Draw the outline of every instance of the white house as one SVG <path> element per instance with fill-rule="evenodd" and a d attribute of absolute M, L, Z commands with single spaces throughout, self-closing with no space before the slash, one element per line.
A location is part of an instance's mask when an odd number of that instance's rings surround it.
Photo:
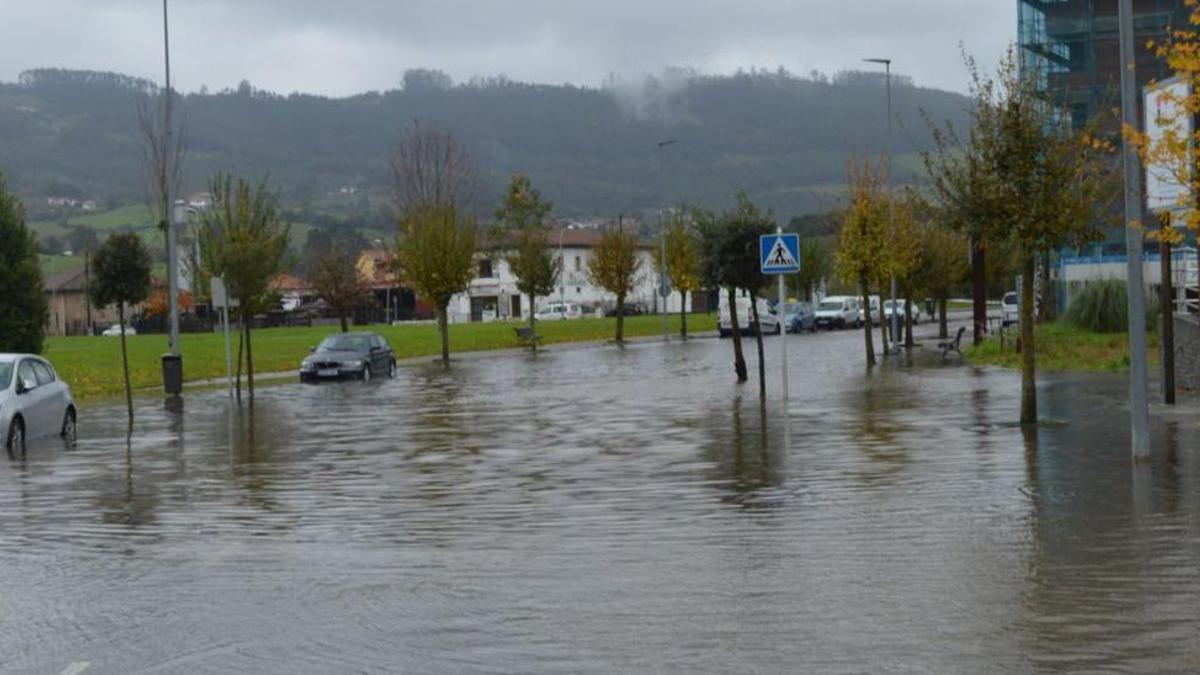
<path fill-rule="evenodd" d="M 449 306 L 450 320 L 454 322 L 483 321 L 526 318 L 528 300 L 517 290 L 517 280 L 501 255 L 485 255 L 478 262 L 478 273 L 466 292 L 453 297 Z M 601 311 L 613 308 L 616 299 L 614 295 L 592 284 L 588 276 L 588 262 L 601 235 L 597 230 L 564 228 L 551 231 L 548 244 L 557 250 L 563 261 L 563 270 L 557 292 L 537 299 L 534 311 L 548 303 L 561 301 L 574 303 Z M 663 307 L 662 298 L 657 295 L 658 279 L 651 254 L 652 245 L 642 245 L 638 253 L 641 263 L 633 291 L 627 299 L 627 303 L 639 303 L 648 311 L 656 312 Z M 665 307 L 668 312 L 679 312 L 681 299 L 678 292 L 671 292 Z M 687 309 L 691 311 L 693 302 L 688 298 Z"/>

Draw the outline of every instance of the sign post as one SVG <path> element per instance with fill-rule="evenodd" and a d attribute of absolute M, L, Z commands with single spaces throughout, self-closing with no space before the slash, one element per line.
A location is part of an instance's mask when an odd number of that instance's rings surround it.
<path fill-rule="evenodd" d="M 779 226 L 774 235 L 761 235 L 760 240 L 760 268 L 763 275 L 774 275 L 778 277 L 778 296 L 777 311 L 781 329 L 780 337 L 781 349 L 781 379 L 783 400 L 787 402 L 789 395 L 787 344 L 787 326 L 783 326 L 786 295 L 785 275 L 800 272 L 799 253 L 799 236 L 795 234 L 784 234 Z"/>

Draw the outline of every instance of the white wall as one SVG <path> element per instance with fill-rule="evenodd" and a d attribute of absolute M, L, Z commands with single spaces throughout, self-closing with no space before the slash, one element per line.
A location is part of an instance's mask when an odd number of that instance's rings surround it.
<path fill-rule="evenodd" d="M 563 248 L 564 270 L 560 280 L 562 290 L 537 299 L 538 308 L 560 300 L 594 307 L 615 304 L 615 296 L 592 284 L 587 273 L 593 249 L 587 247 L 568 247 Z M 500 319 L 506 318 L 511 302 L 505 299 L 518 294 L 517 280 L 503 259 L 493 258 L 493 278 L 474 278 L 468 291 L 452 298 L 449 309 L 451 322 L 458 323 L 470 321 L 470 297 L 499 297 L 501 306 Z M 640 302 L 652 310 L 661 306 L 661 298 L 657 298 L 658 278 L 650 252 L 642 250 L 638 254 L 641 264 L 633 291 L 626 302 Z M 678 312 L 680 308 L 679 292 L 672 292 L 666 303 L 666 311 Z M 527 318 L 527 302 L 523 297 L 521 305 L 523 318 Z M 691 301 L 689 297 L 687 309 L 691 310 Z"/>

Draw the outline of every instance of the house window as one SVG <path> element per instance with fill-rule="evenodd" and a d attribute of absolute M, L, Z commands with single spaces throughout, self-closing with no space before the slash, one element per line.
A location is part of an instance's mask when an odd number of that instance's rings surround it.
<path fill-rule="evenodd" d="M 576 287 L 576 291 L 577 295 L 580 294 L 581 294 L 581 287 Z"/>
<path fill-rule="evenodd" d="M 574 271 L 581 271 L 581 256 L 576 255 L 574 258 Z"/>
<path fill-rule="evenodd" d="M 478 278 L 493 278 L 493 266 L 491 258 L 484 258 L 479 261 L 479 269 Z"/>

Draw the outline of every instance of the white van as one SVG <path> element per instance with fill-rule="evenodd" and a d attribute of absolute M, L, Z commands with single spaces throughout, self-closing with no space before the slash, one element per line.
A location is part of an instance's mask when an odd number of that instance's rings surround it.
<path fill-rule="evenodd" d="M 768 301 L 760 297 L 757 301 L 757 307 L 763 335 L 779 334 L 782 332 L 782 321 Z M 753 324 L 749 297 L 736 297 L 736 305 L 739 333 L 751 335 L 755 333 L 758 327 Z M 727 294 L 722 293 L 718 309 L 718 325 L 720 337 L 728 337 L 732 335 L 732 322 L 729 311 Z"/>
<path fill-rule="evenodd" d="M 579 304 L 571 303 L 559 303 L 555 302 L 547 305 L 537 311 L 534 316 L 537 321 L 577 319 L 582 317 L 582 309 Z"/>
<path fill-rule="evenodd" d="M 864 323 L 864 318 L 860 310 L 860 301 L 854 296 L 826 296 L 817 306 L 815 312 L 815 325 L 819 328 L 831 329 L 853 327 L 861 327 Z"/>

